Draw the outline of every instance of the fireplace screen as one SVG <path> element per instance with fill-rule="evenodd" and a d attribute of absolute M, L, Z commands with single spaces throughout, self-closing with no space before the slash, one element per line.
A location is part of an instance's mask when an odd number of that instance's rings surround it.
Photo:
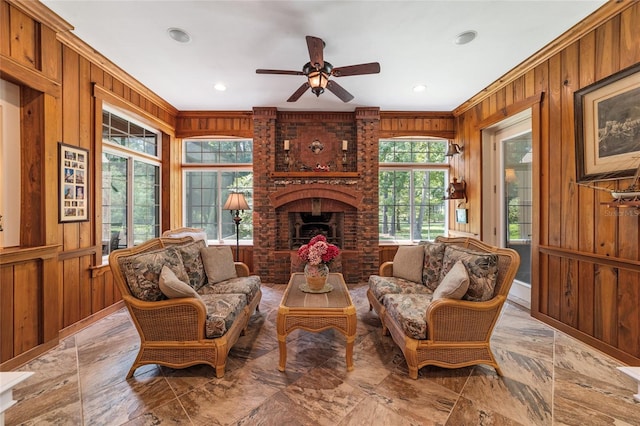
<path fill-rule="evenodd" d="M 315 214 L 308 212 L 289 212 L 289 246 L 291 250 L 296 250 L 315 236 L 321 234 L 325 236 L 329 242 L 336 245 L 341 248 L 343 247 L 343 231 L 344 213 L 340 212 L 326 212 Z"/>

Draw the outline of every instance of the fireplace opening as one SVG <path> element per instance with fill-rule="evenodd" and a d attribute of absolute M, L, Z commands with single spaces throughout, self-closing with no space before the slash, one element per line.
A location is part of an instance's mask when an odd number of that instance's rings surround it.
<path fill-rule="evenodd" d="M 324 235 L 330 243 L 334 244 L 341 248 L 343 247 L 343 232 L 344 212 L 323 212 L 315 215 L 310 212 L 289 212 L 289 249 L 296 250 L 301 246 L 307 243 L 312 238 L 317 235 Z"/>

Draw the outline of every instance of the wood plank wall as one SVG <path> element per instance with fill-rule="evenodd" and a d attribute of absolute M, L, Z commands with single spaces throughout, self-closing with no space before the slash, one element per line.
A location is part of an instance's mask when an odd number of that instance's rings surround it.
<path fill-rule="evenodd" d="M 576 185 L 576 163 L 573 96 L 575 91 L 640 62 L 640 2 L 626 2 L 616 5 L 612 3 L 606 6 L 620 9 L 587 33 L 552 52 L 534 66 L 510 76 L 507 83 L 497 84 L 454 112 L 457 118 L 457 142 L 466 146 L 464 153 L 454 162 L 454 174 L 466 176 L 468 186 L 470 224 L 453 224 L 455 230 L 480 235 L 482 211 L 481 174 L 481 130 L 528 107 L 533 108 L 534 168 L 537 172 L 534 198 L 534 214 L 538 219 L 533 238 L 534 261 L 532 303 L 532 315 L 624 361 L 638 365 L 640 360 L 640 216 L 635 209 L 617 210 L 608 208 L 603 203 L 612 199 L 607 193 Z M 622 179 L 610 185 L 621 188 L 629 184 L 629 179 Z"/>
<path fill-rule="evenodd" d="M 2 0 L 0 4 L 0 77 L 21 86 L 22 107 L 21 144 L 23 175 L 21 189 L 21 247 L 0 250 L 0 370 L 11 369 L 57 343 L 59 338 L 82 326 L 88 319 L 112 308 L 121 299 L 112 282 L 110 271 L 102 264 L 99 220 L 101 205 L 100 181 L 101 127 L 93 125 L 101 118 L 102 105 L 105 101 L 162 130 L 167 141 L 172 140 L 177 110 L 158 98 L 107 61 L 91 60 L 81 54 L 80 44 L 69 32 L 70 28 L 39 2 Z M 90 221 L 58 224 L 57 219 L 57 141 L 89 149 L 92 174 L 90 181 Z M 170 221 L 173 210 L 168 203 L 163 206 L 163 219 Z M 168 190 L 164 187 L 163 201 L 170 199 Z"/>

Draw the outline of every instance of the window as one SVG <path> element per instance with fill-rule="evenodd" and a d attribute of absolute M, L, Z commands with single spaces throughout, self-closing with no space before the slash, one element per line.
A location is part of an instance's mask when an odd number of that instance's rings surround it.
<path fill-rule="evenodd" d="M 130 247 L 160 235 L 160 167 L 158 134 L 109 111 L 104 109 L 102 130 L 103 140 L 102 169 L 102 250 L 104 256 L 117 248 Z"/>
<path fill-rule="evenodd" d="M 205 229 L 209 240 L 224 241 L 236 241 L 236 226 L 229 211 L 221 210 L 230 192 L 239 192 L 243 193 L 249 205 L 252 206 L 253 178 L 252 164 L 253 158 L 253 141 L 244 139 L 184 140 L 184 213 L 184 226 Z M 253 237 L 252 216 L 250 211 L 240 212 L 242 220 L 239 230 L 241 240 L 251 242 Z"/>
<path fill-rule="evenodd" d="M 445 155 L 448 141 L 443 139 L 420 138 L 400 138 L 379 141 L 379 241 L 386 242 L 432 240 L 436 237 L 445 234 L 447 212 L 444 195 L 448 180 L 448 168 Z"/>

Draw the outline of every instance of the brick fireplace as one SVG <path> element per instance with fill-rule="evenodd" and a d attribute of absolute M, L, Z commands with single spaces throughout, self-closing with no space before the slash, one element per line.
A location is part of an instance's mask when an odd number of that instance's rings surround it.
<path fill-rule="evenodd" d="M 298 247 L 316 233 L 323 233 L 342 250 L 341 261 L 333 267 L 340 269 L 348 283 L 366 281 L 369 275 L 378 271 L 378 152 L 379 108 L 358 108 L 353 112 L 284 112 L 271 108 L 254 108 L 254 191 L 253 198 L 254 247 L 253 254 L 254 270 L 264 282 L 287 283 L 292 269 L 292 260 Z M 285 151 L 285 139 L 289 149 Z"/>

